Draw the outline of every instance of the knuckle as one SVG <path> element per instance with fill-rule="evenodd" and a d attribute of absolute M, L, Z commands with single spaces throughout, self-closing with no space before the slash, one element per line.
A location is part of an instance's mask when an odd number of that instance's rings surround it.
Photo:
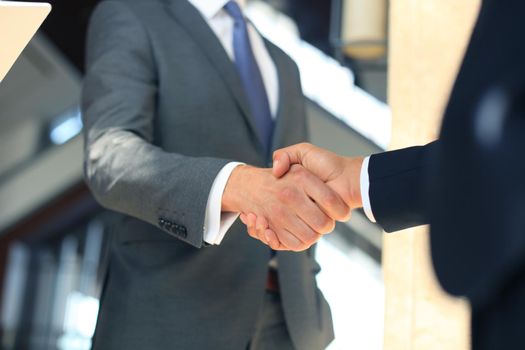
<path fill-rule="evenodd" d="M 318 234 L 314 234 L 314 236 L 311 241 L 310 244 L 311 242 L 310 246 L 314 245 L 315 244 L 319 241 L 322 236 L 323 235 Z"/>
<path fill-rule="evenodd" d="M 267 204 L 269 217 L 273 218 L 272 219 L 272 221 L 274 221 L 282 216 L 283 210 L 281 203 L 277 201 L 273 201 Z"/>
<path fill-rule="evenodd" d="M 318 234 L 309 229 L 301 233 L 301 234 L 300 238 L 304 245 L 310 246 L 317 241 Z"/>
<path fill-rule="evenodd" d="M 291 251 L 296 252 L 301 252 L 303 249 L 304 251 L 303 244 L 296 243 L 298 244 L 295 244 L 291 247 L 290 248 Z"/>
<path fill-rule="evenodd" d="M 316 220 L 315 224 L 316 226 L 316 230 L 317 232 L 322 234 L 330 232 L 335 228 L 335 222 L 326 216 L 319 216 Z"/>
<path fill-rule="evenodd" d="M 336 212 L 334 215 L 333 219 L 334 219 L 337 221 L 346 221 L 349 216 L 351 212 L 351 210 L 347 205 L 343 203 L 335 207 Z"/>
<path fill-rule="evenodd" d="M 306 150 L 307 150 L 311 149 L 313 145 L 310 143 L 306 142 L 302 142 L 297 145 L 299 149 Z"/>
<path fill-rule="evenodd" d="M 329 233 L 333 232 L 336 226 L 336 224 L 334 220 L 330 220 L 329 225 L 328 223 L 327 229 L 325 233 Z"/>
<path fill-rule="evenodd" d="M 322 201 L 324 206 L 328 208 L 336 208 L 340 206 L 340 201 L 338 197 L 335 193 L 328 193 L 323 197 Z"/>
<path fill-rule="evenodd" d="M 293 202 L 297 199 L 298 195 L 296 189 L 290 186 L 288 186 L 283 189 L 283 190 L 279 192 L 279 197 L 278 195 L 279 200 L 280 200 L 285 203 L 289 203 Z"/>
<path fill-rule="evenodd" d="M 312 217 L 311 223 L 310 225 L 313 230 L 318 233 L 322 233 L 323 230 L 327 222 L 325 217 L 319 215 Z"/>
<path fill-rule="evenodd" d="M 280 223 L 285 222 L 286 218 L 286 212 L 284 208 L 280 205 L 274 205 L 272 209 L 272 220 L 273 220 Z"/>
<path fill-rule="evenodd" d="M 315 235 L 311 235 L 311 237 L 310 237 L 304 242 L 307 249 L 308 248 L 310 247 L 317 242 L 318 238 L 317 237 L 319 236 Z"/>
<path fill-rule="evenodd" d="M 303 250 L 304 251 L 309 249 L 318 242 L 316 241 L 315 241 L 311 243 L 306 245 L 305 246 Z"/>
<path fill-rule="evenodd" d="M 344 212 L 343 212 L 339 221 L 346 221 L 350 219 L 351 215 L 351 209 L 347 206 L 345 206 Z"/>
<path fill-rule="evenodd" d="M 301 179 L 306 179 L 308 175 L 308 173 L 306 169 L 303 166 L 299 165 L 294 165 L 296 168 L 295 172 L 296 170 L 297 176 Z"/>
<path fill-rule="evenodd" d="M 296 177 L 300 177 L 304 176 L 306 172 L 305 171 L 303 167 L 297 164 L 293 164 L 295 165 L 292 165 L 289 172 Z"/>
<path fill-rule="evenodd" d="M 309 248 L 310 245 L 308 244 L 299 244 L 297 250 L 296 248 L 295 252 L 300 252 L 304 251 Z"/>
<path fill-rule="evenodd" d="M 286 243 L 287 248 L 292 251 L 301 251 L 301 250 L 303 243 L 293 237 L 287 237 L 289 238 Z"/>

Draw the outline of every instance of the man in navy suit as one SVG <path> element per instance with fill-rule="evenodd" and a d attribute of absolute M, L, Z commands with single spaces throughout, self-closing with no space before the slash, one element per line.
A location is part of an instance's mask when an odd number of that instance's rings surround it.
<path fill-rule="evenodd" d="M 451 294 L 468 297 L 472 305 L 473 349 L 516 349 L 525 347 L 525 201 L 525 47 L 522 43 L 525 30 L 525 2 L 518 0 L 485 0 L 483 4 L 472 38 L 445 114 L 439 141 L 423 146 L 382 153 L 365 158 L 345 158 L 308 144 L 300 144 L 277 151 L 274 155 L 274 174 L 279 177 L 286 172 L 291 163 L 299 163 L 317 175 L 338 192 L 352 208 L 364 207 L 367 216 L 378 223 L 388 232 L 424 224 L 431 223 L 431 244 L 434 267 L 442 286 Z M 266 231 L 272 245 L 276 246 L 280 243 L 271 231 Z M 243 220 L 253 229 L 253 217 L 244 215 Z"/>

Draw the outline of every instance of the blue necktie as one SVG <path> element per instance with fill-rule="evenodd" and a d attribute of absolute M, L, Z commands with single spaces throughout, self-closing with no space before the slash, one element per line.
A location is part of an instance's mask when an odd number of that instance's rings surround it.
<path fill-rule="evenodd" d="M 267 155 L 269 154 L 271 147 L 274 124 L 271 113 L 267 94 L 261 73 L 256 61 L 249 38 L 247 24 L 239 5 L 235 1 L 231 0 L 224 7 L 226 11 L 234 20 L 233 41 L 235 64 L 245 91 L 248 102 L 258 130 L 259 134 Z"/>

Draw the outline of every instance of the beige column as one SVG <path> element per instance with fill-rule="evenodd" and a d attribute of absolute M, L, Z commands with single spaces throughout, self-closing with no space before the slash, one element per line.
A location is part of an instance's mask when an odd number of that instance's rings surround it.
<path fill-rule="evenodd" d="M 426 143 L 437 138 L 440 123 L 447 100 L 479 9 L 480 0 L 390 0 L 390 42 L 389 99 L 393 112 L 392 149 Z M 383 260 L 386 290 L 385 331 L 385 349 L 390 350 L 461 350 L 470 348 L 470 317 L 467 303 L 461 300 L 450 298 L 441 290 L 435 278 L 430 261 L 428 233 L 427 228 L 418 228 L 385 236 Z"/>

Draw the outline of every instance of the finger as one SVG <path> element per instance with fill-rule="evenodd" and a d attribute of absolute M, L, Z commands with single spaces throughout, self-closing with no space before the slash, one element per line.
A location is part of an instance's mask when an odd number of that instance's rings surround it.
<path fill-rule="evenodd" d="M 259 239 L 258 235 L 257 234 L 255 222 L 256 222 L 256 217 L 253 213 L 249 213 L 247 216 L 247 222 L 246 224 L 248 233 L 252 238 Z"/>
<path fill-rule="evenodd" d="M 284 249 L 284 247 L 280 242 L 275 232 L 270 229 L 266 229 L 264 233 L 264 234 L 269 245 L 273 250 L 279 250 Z"/>
<path fill-rule="evenodd" d="M 255 229 L 256 223 L 256 218 L 257 218 L 255 214 L 251 213 L 250 212 L 247 216 L 247 226 L 252 228 Z"/>
<path fill-rule="evenodd" d="M 304 243 L 293 234 L 286 229 L 272 229 L 275 233 L 282 246 L 283 250 L 296 251 L 300 251 L 306 249 Z"/>
<path fill-rule="evenodd" d="M 277 234 L 279 241 L 290 250 L 299 251 L 305 250 L 315 243 L 320 238 L 320 234 L 316 232 L 300 218 L 290 210 L 290 212 L 286 216 L 282 216 L 283 219 L 277 223 L 285 230 L 280 231 L 274 230 Z M 307 197 L 306 201 L 310 201 Z"/>
<path fill-rule="evenodd" d="M 333 190 L 321 180 L 312 174 L 304 175 L 303 187 L 304 191 L 327 216 L 336 221 L 346 221 L 349 217 L 351 209 L 343 200 L 340 195 Z"/>
<path fill-rule="evenodd" d="M 273 173 L 275 177 L 279 178 L 281 177 L 289 171 L 291 165 L 290 158 L 290 157 L 286 150 L 279 150 L 281 151 L 277 151 L 274 153 L 273 168 Z"/>
<path fill-rule="evenodd" d="M 302 164 L 303 157 L 311 147 L 311 145 L 306 143 L 302 143 L 275 151 L 273 155 L 273 173 L 275 177 L 280 178 L 289 171 L 290 167 L 294 164 Z"/>
<path fill-rule="evenodd" d="M 258 238 L 263 242 L 268 245 L 269 244 L 267 240 L 265 235 L 265 231 L 268 227 L 268 225 L 267 221 L 264 216 L 257 216 L 256 221 L 255 227 L 257 234 Z"/>
<path fill-rule="evenodd" d="M 352 211 L 350 210 L 347 216 L 348 217 L 343 218 L 345 219 L 339 220 L 337 221 L 344 222 L 349 222 L 352 216 Z"/>
<path fill-rule="evenodd" d="M 303 229 L 302 232 L 308 236 L 303 236 L 302 240 L 306 242 L 316 238 L 320 234 L 326 234 L 332 232 L 335 227 L 335 221 L 322 210 L 307 194 L 303 192 L 302 196 L 295 204 L 291 204 L 300 220 L 311 229 L 311 233 Z M 299 227 L 298 227 L 296 222 L 296 226 L 292 231 L 294 234 Z"/>
<path fill-rule="evenodd" d="M 288 226 L 290 222 L 282 222 L 283 226 L 293 233 L 297 233 L 301 232 L 301 239 L 307 243 L 314 238 L 314 233 L 319 234 L 324 234 L 332 231 L 335 226 L 334 220 L 326 214 L 320 206 L 310 198 L 304 187 L 317 186 L 328 187 L 320 180 L 305 170 L 299 174 L 295 168 L 293 176 L 297 177 L 293 179 L 297 184 L 290 185 L 280 191 L 278 195 L 278 199 L 303 222 L 312 230 L 316 231 L 306 236 L 302 234 L 308 230 L 297 231 L 302 228 L 298 226 L 294 227 Z M 281 220 L 287 220 L 289 216 L 282 215 L 287 212 L 281 212 Z"/>
<path fill-rule="evenodd" d="M 241 213 L 239 217 L 241 221 L 244 225 L 248 226 L 248 224 L 247 215 L 243 213 Z"/>
<path fill-rule="evenodd" d="M 259 238 L 255 229 L 253 228 L 248 228 L 247 231 L 250 237 L 255 238 L 253 239 L 259 240 Z"/>
<path fill-rule="evenodd" d="M 272 244 L 273 244 L 273 240 L 272 236 L 274 236 L 276 241 L 275 247 L 274 245 L 272 248 L 273 250 L 278 251 L 287 251 L 291 250 L 287 248 L 284 244 L 280 243 L 278 237 L 276 233 L 270 229 L 268 229 L 265 234 L 268 236 L 268 239 L 272 240 Z"/>
<path fill-rule="evenodd" d="M 248 228 L 247 231 L 250 237 L 255 238 L 253 239 L 259 240 L 259 238 L 255 229 L 251 228 Z"/>
<path fill-rule="evenodd" d="M 322 234 L 312 229 L 304 220 L 297 216 L 297 220 L 290 222 L 290 226 L 287 227 L 287 230 L 303 243 L 304 247 L 300 250 L 304 250 L 310 247 L 314 244 L 321 238 Z"/>

